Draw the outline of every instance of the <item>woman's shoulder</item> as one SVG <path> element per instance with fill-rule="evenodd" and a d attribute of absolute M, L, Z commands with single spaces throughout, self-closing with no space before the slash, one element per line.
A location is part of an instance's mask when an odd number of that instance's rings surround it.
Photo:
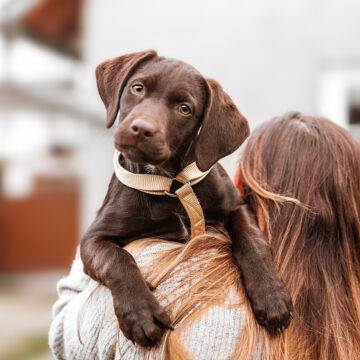
<path fill-rule="evenodd" d="M 169 256 L 167 263 L 181 254 L 182 244 L 171 242 L 150 242 L 142 242 L 142 246 L 131 246 L 126 249 L 134 256 L 139 267 L 148 281 L 157 281 L 157 288 L 153 293 L 161 305 L 171 310 L 175 317 L 174 324 L 175 330 L 171 332 L 171 338 L 189 355 L 189 359 L 220 360 L 229 358 L 236 352 L 240 337 L 245 333 L 249 318 L 249 309 L 244 299 L 236 286 L 229 287 L 220 301 L 207 304 L 206 297 L 201 296 L 197 282 L 201 281 L 207 260 L 216 256 L 216 249 L 203 250 L 195 256 L 179 262 L 171 271 L 159 280 L 159 271 L 152 272 L 151 268 L 159 270 L 159 266 L 154 266 L 156 261 L 162 263 L 161 256 Z M 95 359 L 147 359 L 151 351 L 153 359 L 161 359 L 164 349 L 161 345 L 150 350 L 133 344 L 120 332 L 113 309 L 111 293 L 106 287 L 98 284 L 82 272 L 81 256 L 77 255 L 69 275 L 58 283 L 59 298 L 54 307 L 54 316 L 49 338 L 50 345 L 56 358 L 80 358 Z M 214 277 L 210 275 L 210 280 L 213 281 Z M 255 353 L 255 358 L 259 358 Z"/>

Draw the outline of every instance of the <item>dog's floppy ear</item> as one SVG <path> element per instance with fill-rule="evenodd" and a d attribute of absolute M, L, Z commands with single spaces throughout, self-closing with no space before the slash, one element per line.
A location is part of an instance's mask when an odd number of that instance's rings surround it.
<path fill-rule="evenodd" d="M 207 103 L 202 124 L 195 147 L 195 157 L 198 168 L 202 171 L 206 171 L 220 159 L 236 150 L 243 142 L 249 134 L 249 126 L 247 120 L 239 111 L 227 93 L 226 94 L 219 83 L 211 79 L 206 79 L 205 84 L 207 92 Z"/>
<path fill-rule="evenodd" d="M 132 53 L 107 60 L 98 65 L 96 69 L 96 77 L 98 90 L 101 98 L 106 108 L 107 114 L 107 118 L 106 125 L 108 128 L 112 126 L 116 118 L 119 108 L 120 96 L 129 78 L 135 71 L 138 66 L 144 62 L 153 58 L 158 55 L 155 51 L 151 50 L 142 52 Z"/>

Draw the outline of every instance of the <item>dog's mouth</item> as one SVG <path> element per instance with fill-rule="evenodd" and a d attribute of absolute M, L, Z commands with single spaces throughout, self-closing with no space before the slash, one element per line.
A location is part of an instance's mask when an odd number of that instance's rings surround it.
<path fill-rule="evenodd" d="M 159 165 L 169 159 L 169 153 L 164 148 L 155 150 L 151 149 L 141 149 L 137 146 L 132 144 L 116 144 L 115 146 L 117 150 L 121 152 L 125 158 L 132 162 L 143 165 L 148 164 L 155 165 Z"/>

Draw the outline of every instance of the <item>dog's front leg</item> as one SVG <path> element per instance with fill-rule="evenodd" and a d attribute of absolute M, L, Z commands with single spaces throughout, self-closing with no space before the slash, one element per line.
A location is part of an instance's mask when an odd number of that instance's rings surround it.
<path fill-rule="evenodd" d="M 230 235 L 233 242 L 235 263 L 239 266 L 243 279 L 246 292 L 249 298 L 255 316 L 258 322 L 272 332 L 281 332 L 289 326 L 292 315 L 292 303 L 288 292 L 275 268 L 272 257 L 270 245 L 265 239 L 263 234 L 258 227 L 253 214 L 247 204 L 242 204 L 231 214 L 229 228 Z"/>
<path fill-rule="evenodd" d="M 166 312 L 160 305 L 150 290 L 149 285 L 143 277 L 132 255 L 115 242 L 100 236 L 85 236 L 82 240 L 80 250 L 85 272 L 91 277 L 109 288 L 112 295 L 115 313 L 119 323 L 120 328 L 125 336 L 130 340 L 135 342 L 143 346 L 153 346 L 159 342 L 166 328 L 171 328 L 170 318 Z"/>

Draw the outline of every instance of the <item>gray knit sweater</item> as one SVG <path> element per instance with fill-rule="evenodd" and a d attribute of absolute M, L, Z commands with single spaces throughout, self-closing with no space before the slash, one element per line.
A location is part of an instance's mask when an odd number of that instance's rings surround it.
<path fill-rule="evenodd" d="M 58 282 L 57 287 L 59 297 L 53 307 L 53 319 L 49 334 L 49 344 L 55 359 L 65 359 L 90 360 L 95 359 L 106 360 L 110 359 L 123 360 L 134 359 L 138 360 L 147 359 L 150 351 L 133 344 L 117 331 L 118 327 L 116 318 L 113 310 L 111 294 L 106 287 L 100 286 L 83 272 L 83 266 L 78 251 L 69 275 Z M 229 359 L 234 352 L 242 331 L 246 331 L 247 315 L 245 306 L 212 306 L 183 331 L 178 336 L 181 343 L 193 359 L 206 360 L 214 360 Z M 151 259 L 157 251 L 177 245 L 173 243 L 165 244 L 161 243 L 147 247 L 140 256 L 135 258 L 140 268 L 143 264 Z M 179 288 L 179 280 L 174 277 L 159 285 L 159 292 L 176 296 Z M 239 302 L 238 294 L 229 289 L 228 302 Z M 153 359 L 160 359 L 159 349 L 151 349 Z M 254 359 L 260 359 L 261 348 L 260 343 L 254 354 Z M 159 302 L 163 305 L 169 300 L 158 298 Z"/>

